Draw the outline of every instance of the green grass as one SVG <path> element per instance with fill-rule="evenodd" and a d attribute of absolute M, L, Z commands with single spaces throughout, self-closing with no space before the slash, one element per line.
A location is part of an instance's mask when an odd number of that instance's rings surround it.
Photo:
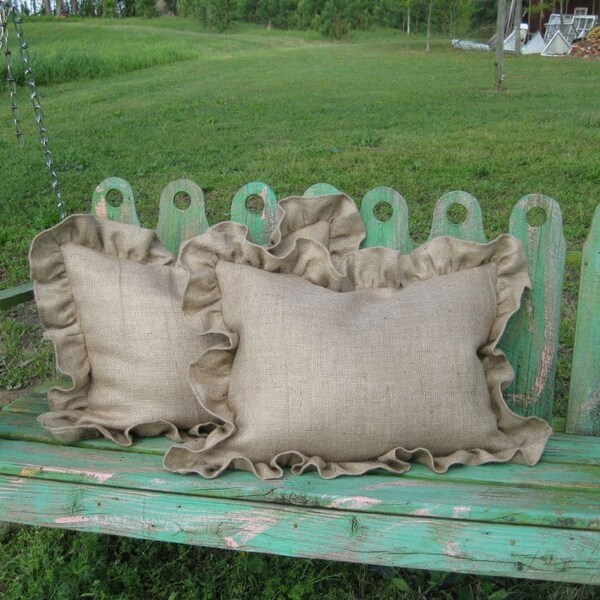
<path fill-rule="evenodd" d="M 367 566 L 232 552 L 179 545 L 26 527 L 11 527 L 0 533 L 0 596 L 5 600 L 32 600 L 90 598 L 97 600 L 205 600 L 228 599 L 293 600 L 362 600 L 367 599 L 454 600 L 595 600 L 597 587 L 522 581 L 511 579 L 477 577 L 435 572 L 374 570 Z"/>
<path fill-rule="evenodd" d="M 122 176 L 134 186 L 142 225 L 156 226 L 159 193 L 168 182 L 184 176 L 194 180 L 205 190 L 210 222 L 226 219 L 233 192 L 250 180 L 269 182 L 279 196 L 301 192 L 316 181 L 330 182 L 359 201 L 366 191 L 381 184 L 394 187 L 408 199 L 411 233 L 416 243 L 426 240 L 435 201 L 453 188 L 469 191 L 481 200 L 487 236 L 506 231 L 511 208 L 524 193 L 543 192 L 557 199 L 562 205 L 568 248 L 580 249 L 599 198 L 600 109 L 597 87 L 599 62 L 570 59 L 507 58 L 506 92 L 493 92 L 493 55 L 451 51 L 448 40 L 435 40 L 432 54 L 425 55 L 423 38 L 408 41 L 396 32 L 374 31 L 354 35 L 352 44 L 329 43 L 313 33 L 269 31 L 240 24 L 225 36 L 206 32 L 195 21 L 169 18 L 150 20 L 77 20 L 24 23 L 41 83 L 41 94 L 63 191 L 71 212 L 88 211 L 94 186 L 108 176 Z M 593 598 L 594 591 L 587 587 L 456 576 L 437 578 L 421 571 L 403 572 L 400 579 L 385 580 L 365 567 L 210 551 L 179 546 L 13 527 L 3 532 L 0 542 L 0 596 L 8 598 L 240 598 L 245 597 L 286 598 L 414 598 L 429 588 L 428 598 L 503 598 L 503 589 L 513 598 Z M 20 90 L 21 112 L 28 139 L 24 149 L 15 146 L 7 100 L 0 112 L 0 289 L 28 280 L 27 249 L 33 236 L 58 220 L 25 91 Z M 39 342 L 40 330 L 29 307 L 20 307 L 7 313 L 0 326 L 4 355 L 0 365 L 0 388 L 19 388 L 50 375 L 51 351 Z M 558 413 L 564 413 L 577 286 L 577 273 L 569 273 L 558 380 Z"/>

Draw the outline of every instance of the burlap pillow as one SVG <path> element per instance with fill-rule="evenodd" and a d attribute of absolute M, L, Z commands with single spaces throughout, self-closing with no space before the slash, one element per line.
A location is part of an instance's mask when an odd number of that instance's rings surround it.
<path fill-rule="evenodd" d="M 285 465 L 297 474 L 314 467 L 325 478 L 382 468 L 399 473 L 409 469 L 408 460 L 418 461 L 440 473 L 452 465 L 511 461 L 533 465 L 539 458 L 552 429 L 541 419 L 520 417 L 509 410 L 500 392 L 513 377 L 511 366 L 496 345 L 510 316 L 517 310 L 524 287 L 528 284 L 526 258 L 518 240 L 505 235 L 486 245 L 439 237 L 407 255 L 377 247 L 351 253 L 338 272 L 324 246 L 301 238 L 286 255 L 275 257 L 246 241 L 241 229 L 229 224 L 189 242 L 179 257 L 192 273 L 184 298 L 184 312 L 197 332 L 209 332 L 215 343 L 190 369 L 190 382 L 202 406 L 223 423 L 201 442 L 170 448 L 163 464 L 172 471 L 215 477 L 228 467 L 250 470 L 262 478 L 279 478 Z"/>
<path fill-rule="evenodd" d="M 164 433 L 178 441 L 205 432 L 215 418 L 200 407 L 188 383 L 188 366 L 196 356 L 214 342 L 209 338 L 202 338 L 182 321 L 181 300 L 188 273 L 161 244 L 153 231 L 78 214 L 37 236 L 31 246 L 30 262 L 39 314 L 46 331 L 44 336 L 55 344 L 57 368 L 73 380 L 68 388 L 54 388 L 48 393 L 52 411 L 40 416 L 40 422 L 65 442 L 100 434 L 122 445 L 131 445 L 132 435 L 150 436 Z M 298 237 L 310 237 L 329 247 L 336 257 L 356 249 L 364 235 L 362 221 L 351 199 L 343 195 L 332 195 L 308 201 L 303 198 L 289 198 L 280 203 L 270 246 L 264 252 L 276 254 Z"/>

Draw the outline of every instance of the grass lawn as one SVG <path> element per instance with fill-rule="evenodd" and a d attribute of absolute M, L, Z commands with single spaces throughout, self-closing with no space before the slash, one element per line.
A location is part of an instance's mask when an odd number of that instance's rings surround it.
<path fill-rule="evenodd" d="M 267 181 L 280 197 L 301 192 L 317 181 L 332 183 L 359 201 L 367 190 L 380 185 L 390 185 L 406 197 L 410 211 L 410 230 L 416 244 L 426 240 L 435 202 L 444 192 L 462 188 L 480 199 L 488 238 L 506 231 L 511 207 L 525 193 L 542 192 L 556 198 L 562 206 L 568 249 L 580 249 L 600 197 L 600 120 L 599 61 L 526 57 L 506 59 L 506 92 L 493 92 L 494 55 L 449 50 L 449 39 L 436 39 L 431 54 L 424 54 L 424 39 L 407 40 L 395 31 L 374 31 L 355 35 L 352 44 L 329 43 L 314 33 L 268 31 L 241 25 L 228 34 L 207 34 L 192 20 L 164 19 L 29 21 L 24 24 L 41 87 L 41 95 L 62 187 L 70 212 L 86 212 L 96 183 L 109 176 L 123 177 L 133 185 L 143 226 L 156 226 L 159 194 L 168 181 L 187 176 L 204 188 L 211 223 L 227 218 L 230 200 L 237 189 L 251 180 Z M 12 527 L 0 529 L 0 597 L 5 598 L 281 598 L 491 598 L 594 598 L 597 588 L 407 571 L 389 580 L 363 566 L 248 555 L 72 533 Z M 28 280 L 27 249 L 34 234 L 58 221 L 42 156 L 24 89 L 19 96 L 27 144 L 18 149 L 12 132 L 7 90 L 0 117 L 0 289 Z M 31 305 L 4 314 L 0 326 L 4 355 L 0 360 L 0 390 L 26 387 L 52 373 L 52 352 L 39 341 L 41 332 Z M 564 413 L 577 286 L 576 274 L 569 273 L 559 371 L 557 414 Z"/>

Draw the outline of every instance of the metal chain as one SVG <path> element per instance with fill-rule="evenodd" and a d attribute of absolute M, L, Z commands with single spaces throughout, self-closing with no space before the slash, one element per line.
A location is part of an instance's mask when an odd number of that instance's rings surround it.
<path fill-rule="evenodd" d="M 50 173 L 52 189 L 57 199 L 57 208 L 60 218 L 64 219 L 67 215 L 66 204 L 62 196 L 48 137 L 48 132 L 45 126 L 43 113 L 35 81 L 27 43 L 24 38 L 22 26 L 22 18 L 14 10 L 9 0 L 0 0 L 0 22 L 2 38 L 0 44 L 4 49 L 7 65 L 7 79 L 9 86 L 11 98 L 11 107 L 19 144 L 23 145 L 23 136 L 20 126 L 20 122 L 16 97 L 16 83 L 14 78 L 11 53 L 8 44 L 8 19 L 11 14 L 18 40 L 20 53 L 24 66 L 24 76 L 25 84 L 29 89 L 29 94 L 38 126 L 40 141 L 43 147 L 46 165 Z"/>
<path fill-rule="evenodd" d="M 20 124 L 20 118 L 17 100 L 17 93 L 16 82 L 14 74 L 12 56 L 8 41 L 8 21 L 12 13 L 12 7 L 10 3 L 0 1 L 0 51 L 3 51 L 6 63 L 6 78 L 10 96 L 11 108 L 15 130 L 20 148 L 24 145 L 23 133 Z"/>

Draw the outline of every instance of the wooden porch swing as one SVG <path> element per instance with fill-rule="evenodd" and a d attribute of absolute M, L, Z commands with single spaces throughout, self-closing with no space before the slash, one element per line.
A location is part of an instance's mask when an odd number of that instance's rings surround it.
<path fill-rule="evenodd" d="M 324 480 L 314 473 L 263 482 L 247 472 L 229 472 L 214 481 L 177 475 L 162 469 L 162 456 L 173 443 L 164 438 L 139 439 L 130 447 L 120 447 L 105 439 L 88 439 L 66 446 L 38 424 L 36 417 L 49 409 L 46 396 L 50 382 L 4 407 L 0 413 L 0 521 L 239 550 L 401 567 L 600 584 L 600 205 L 595 211 L 591 230 L 582 252 L 566 252 L 560 206 L 549 197 L 533 193 L 516 202 L 507 230 L 522 241 L 529 259 L 532 287 L 502 338 L 502 346 L 517 374 L 505 396 L 511 408 L 522 415 L 538 415 L 553 424 L 555 431 L 539 464 L 533 468 L 514 464 L 455 467 L 441 476 L 418 464 L 402 476 L 379 474 Z M 208 226 L 202 190 L 188 179 L 171 182 L 161 194 L 157 232 L 165 247 L 176 254 L 181 242 L 204 231 Z M 386 246 L 406 253 L 412 249 L 406 200 L 393 189 L 382 187 L 369 191 L 362 200 L 361 213 L 367 233 L 363 246 Z M 580 286 L 567 419 L 553 419 L 553 396 L 565 263 L 580 269 Z M 430 237 L 445 235 L 485 243 L 480 204 L 465 192 L 451 192 L 441 197 L 434 211 Z M 92 195 L 92 214 L 139 226 L 131 185 L 122 179 L 110 178 L 100 183 Z M 277 198 L 270 186 L 256 181 L 242 187 L 233 197 L 230 219 L 247 225 L 256 243 L 265 242 L 268 234 L 261 214 L 247 209 L 246 200 L 257 193 L 267 207 L 274 210 Z M 31 283 L 0 292 L 0 309 L 5 310 L 32 299 Z M 332 185 L 316 184 L 305 191 L 306 203 L 314 196 L 338 191 Z M 466 219 L 457 225 L 448 218 L 448 209 L 456 203 L 466 208 Z M 541 207 L 547 218 L 540 227 L 528 224 L 528 211 Z M 373 210 L 380 203 L 390 204 L 392 217 L 380 222 Z M 190 195 L 190 207 L 180 211 L 173 202 L 180 191 Z M 122 204 L 113 207 L 108 196 L 113 189 L 123 194 Z"/>

